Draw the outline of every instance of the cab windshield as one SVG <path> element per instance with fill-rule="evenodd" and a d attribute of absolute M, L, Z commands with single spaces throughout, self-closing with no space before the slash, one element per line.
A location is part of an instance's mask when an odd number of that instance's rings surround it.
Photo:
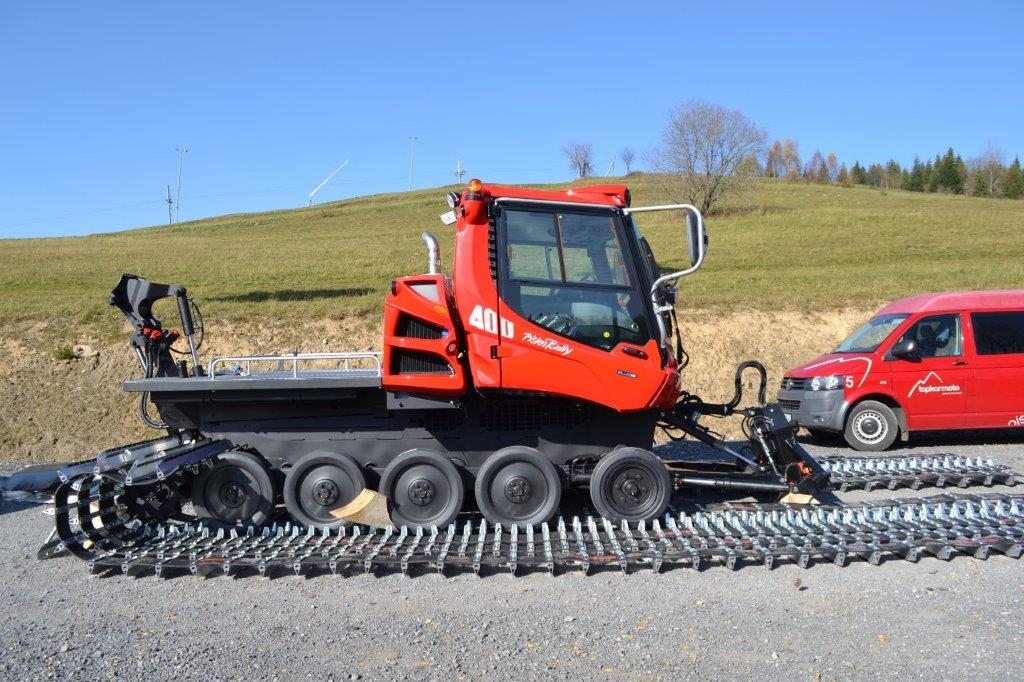
<path fill-rule="evenodd" d="M 835 353 L 873 353 L 883 341 L 898 327 L 907 319 L 908 315 L 903 314 L 887 315 L 874 317 L 855 331 L 836 347 Z"/>
<path fill-rule="evenodd" d="M 505 259 L 502 281 L 502 300 L 523 316 L 552 332 L 608 351 L 621 341 L 641 345 L 650 339 L 645 309 L 628 245 L 623 241 L 624 230 L 618 214 L 608 211 L 560 211 L 529 208 L 503 210 L 504 253 Z"/>

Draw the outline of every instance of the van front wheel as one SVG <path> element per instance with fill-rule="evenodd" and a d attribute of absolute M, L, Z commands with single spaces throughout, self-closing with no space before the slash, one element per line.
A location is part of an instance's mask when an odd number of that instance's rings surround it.
<path fill-rule="evenodd" d="M 844 433 L 845 440 L 854 449 L 860 451 L 883 451 L 889 448 L 899 435 L 899 428 L 897 418 L 892 409 L 883 403 L 868 400 L 860 403 L 853 408 L 848 417 Z"/>

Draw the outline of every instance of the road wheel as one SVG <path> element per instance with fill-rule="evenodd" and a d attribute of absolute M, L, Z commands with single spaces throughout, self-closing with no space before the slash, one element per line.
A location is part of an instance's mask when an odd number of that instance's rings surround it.
<path fill-rule="evenodd" d="M 876 401 L 867 400 L 856 405 L 851 411 L 847 419 L 844 435 L 846 442 L 854 449 L 860 451 L 883 451 L 890 447 L 899 435 L 899 427 L 897 417 L 891 408 L 884 404 Z"/>
<path fill-rule="evenodd" d="M 479 508 L 488 521 L 505 525 L 517 524 L 521 526 L 546 522 L 557 510 L 561 499 L 562 485 L 557 469 L 545 456 L 535 449 L 519 446 L 512 446 L 495 452 L 486 460 L 476 476 L 475 493 Z"/>
<path fill-rule="evenodd" d="M 462 506 L 464 497 L 464 484 L 459 469 L 447 458 L 434 452 L 423 450 L 410 450 L 398 456 L 386 467 L 381 479 L 380 492 L 388 498 L 388 510 L 393 523 L 397 526 L 406 526 L 411 529 L 436 527 L 444 528 L 454 521 Z"/>
<path fill-rule="evenodd" d="M 667 507 L 672 491 L 672 482 L 668 471 L 660 459 L 648 451 L 637 448 L 622 448 L 613 451 L 601 458 L 594 470 L 590 483 L 591 500 L 597 512 L 602 516 L 614 521 L 634 521 L 657 519 Z"/>
<path fill-rule="evenodd" d="M 333 517 L 330 512 L 352 501 L 366 486 L 365 478 L 358 464 L 350 456 L 326 451 L 316 451 L 302 456 L 292 467 L 285 478 L 283 496 L 287 510 L 296 522 L 307 527 L 334 529 L 346 525 L 346 521 Z"/>
<path fill-rule="evenodd" d="M 212 467 L 202 470 L 193 485 L 191 496 L 197 518 L 215 527 L 243 527 L 263 525 L 274 507 L 275 489 L 269 473 L 261 460 L 254 455 L 239 451 L 230 451 L 216 456 Z"/>

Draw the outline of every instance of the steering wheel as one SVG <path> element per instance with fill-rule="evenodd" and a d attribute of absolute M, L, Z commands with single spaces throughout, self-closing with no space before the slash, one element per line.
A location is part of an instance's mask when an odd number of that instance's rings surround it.
<path fill-rule="evenodd" d="M 571 313 L 557 312 L 552 313 L 540 313 L 532 317 L 530 320 L 543 327 L 561 335 L 568 336 L 572 335 L 576 328 L 576 319 Z"/>

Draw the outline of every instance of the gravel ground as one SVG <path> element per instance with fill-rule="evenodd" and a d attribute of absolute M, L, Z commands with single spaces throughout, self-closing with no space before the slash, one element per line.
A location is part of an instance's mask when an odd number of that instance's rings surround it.
<path fill-rule="evenodd" d="M 298 577 L 228 579 L 91 577 L 79 560 L 68 558 L 39 562 L 33 557 L 52 520 L 35 507 L 7 502 L 0 509 L 0 574 L 7 597 L 0 602 L 0 676 L 6 679 L 88 677 L 334 679 L 538 678 L 627 679 L 711 676 L 732 679 L 995 678 L 1019 668 L 1024 624 L 1024 563 L 998 556 L 982 561 L 961 557 L 947 563 L 928 557 L 915 564 L 891 559 L 878 568 L 859 561 L 844 568 L 822 563 L 807 570 L 784 564 L 771 571 L 751 565 L 733 573 L 720 566 L 697 572 L 680 567 L 661 574 L 603 572 L 586 577 L 577 573 L 473 576 Z M 946 452 L 989 456 L 1024 473 L 1024 447 L 1019 436 L 994 442 L 926 441 L 890 454 Z M 845 493 L 849 501 L 887 497 L 887 491 Z M 901 496 L 936 494 L 933 488 Z"/>

